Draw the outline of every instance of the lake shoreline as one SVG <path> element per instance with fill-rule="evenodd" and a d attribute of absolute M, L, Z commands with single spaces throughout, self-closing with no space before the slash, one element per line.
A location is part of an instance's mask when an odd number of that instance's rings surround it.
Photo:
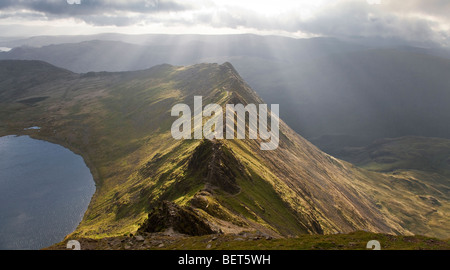
<path fill-rule="evenodd" d="M 84 211 L 82 219 L 76 224 L 76 228 L 72 231 L 66 235 L 62 241 L 65 241 L 74 235 L 85 218 L 94 198 L 97 194 L 99 183 L 99 175 L 98 171 L 88 156 L 84 152 L 77 148 L 69 144 L 58 139 L 42 135 L 38 129 L 28 129 L 13 131 L 5 131 L 0 129 L 0 138 L 8 136 L 14 136 L 16 137 L 27 136 L 32 139 L 41 141 L 57 145 L 69 151 L 73 154 L 80 157 L 85 165 L 88 169 L 93 180 L 94 187 L 94 191 L 92 195 L 89 200 L 89 203 L 85 211 Z M 47 248 L 46 246 L 41 249 Z"/>

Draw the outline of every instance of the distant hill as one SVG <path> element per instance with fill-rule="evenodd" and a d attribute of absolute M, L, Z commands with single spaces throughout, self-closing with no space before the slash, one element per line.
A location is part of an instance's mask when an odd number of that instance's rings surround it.
<path fill-rule="evenodd" d="M 58 80 L 71 79 L 77 75 L 65 69 L 58 68 L 45 62 L 37 61 L 20 61 L 6 60 L 4 61 L 0 61 L 0 102 L 8 102 L 14 100 L 18 97 L 28 94 L 32 94 L 31 92 L 27 92 L 34 88 L 53 81 Z"/>
<path fill-rule="evenodd" d="M 148 68 L 156 64 L 161 64 L 165 62 L 159 59 L 166 59 L 168 53 L 160 55 L 154 50 L 149 54 L 147 48 L 143 46 L 114 41 L 107 41 L 95 40 L 74 44 L 70 43 L 57 45 L 50 45 L 39 48 L 31 47 L 21 47 L 15 48 L 8 52 L 4 53 L 3 58 L 14 59 L 18 59 L 39 60 L 48 62 L 60 67 L 66 68 L 75 72 L 104 71 L 121 71 L 134 70 Z"/>
<path fill-rule="evenodd" d="M 408 136 L 399 138 L 385 139 L 378 140 L 366 147 L 360 147 L 348 148 L 338 153 L 338 156 L 347 160 L 357 165 L 374 171 L 385 172 L 390 172 L 402 170 L 418 170 L 433 173 L 437 173 L 450 178 L 450 140 L 446 139 Z"/>
<path fill-rule="evenodd" d="M 409 180 L 395 181 L 392 182 L 392 188 L 403 190 L 416 190 L 417 200 L 430 205 L 441 206 L 441 199 L 450 197 L 450 139 L 419 137 L 409 136 L 405 137 L 388 139 L 380 139 L 365 147 L 349 147 L 341 150 L 336 154 L 338 157 L 353 163 L 365 169 L 390 175 L 395 179 L 407 179 Z M 429 215 L 433 215 L 437 212 L 433 210 Z M 442 222 L 439 218 L 433 222 Z M 441 218 L 448 219 L 448 217 L 442 216 Z"/>
<path fill-rule="evenodd" d="M 175 118 L 170 116 L 172 106 L 179 103 L 192 104 L 194 95 L 202 95 L 206 103 L 216 103 L 221 105 L 241 103 L 263 103 L 262 99 L 242 79 L 231 64 L 200 64 L 186 67 L 161 65 L 146 70 L 129 72 L 74 74 L 40 62 L 0 61 L 0 71 L 9 72 L 0 83 L 0 91 L 6 98 L 0 100 L 0 136 L 11 134 L 26 134 L 63 145 L 82 155 L 92 172 L 96 182 L 97 190 L 81 223 L 75 232 L 76 236 L 101 238 L 139 232 L 155 232 L 171 229 L 191 235 L 198 235 L 219 232 L 227 234 L 253 230 L 276 238 L 306 234 L 330 234 L 360 230 L 398 234 L 421 234 L 448 238 L 448 196 L 429 183 L 415 184 L 415 180 L 408 176 L 385 174 L 364 170 L 325 154 L 292 130 L 284 122 L 280 122 L 280 147 L 274 151 L 260 151 L 260 141 L 250 140 L 174 140 L 169 131 Z M 56 79 L 49 75 L 49 79 L 37 85 L 26 83 L 41 69 L 47 69 L 49 73 L 62 75 Z M 41 131 L 23 130 L 31 126 L 39 126 Z M 421 200 L 419 196 L 439 200 L 439 205 L 433 200 Z M 16 85 L 15 91 L 8 85 Z"/>
<path fill-rule="evenodd" d="M 239 57 L 265 59 L 271 61 L 287 61 L 295 64 L 299 58 L 309 58 L 319 55 L 352 51 L 366 47 L 359 45 L 354 45 L 329 38 L 319 38 L 308 40 L 302 40 L 280 37 L 265 37 L 254 35 L 199 36 L 195 35 L 155 35 L 133 36 L 113 35 L 103 34 L 105 35 L 85 36 L 39 37 L 16 41 L 5 45 L 13 48 L 12 51 L 0 53 L 0 59 L 31 60 L 42 60 L 73 71 L 82 73 L 94 71 L 127 71 L 143 69 L 164 63 L 179 65 L 201 63 L 208 59 L 222 60 L 222 58 Z M 280 48 L 284 49 L 280 51 L 276 51 Z"/>

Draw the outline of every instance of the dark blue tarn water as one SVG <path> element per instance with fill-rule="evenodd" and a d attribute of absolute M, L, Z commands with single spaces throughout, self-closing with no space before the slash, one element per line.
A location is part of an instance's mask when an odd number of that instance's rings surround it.
<path fill-rule="evenodd" d="M 7 136 L 0 138 L 0 249 L 41 249 L 63 240 L 66 235 L 74 231 L 84 215 L 95 189 L 93 178 L 88 168 L 81 157 L 61 146 L 43 141 L 33 139 L 27 136 Z"/>

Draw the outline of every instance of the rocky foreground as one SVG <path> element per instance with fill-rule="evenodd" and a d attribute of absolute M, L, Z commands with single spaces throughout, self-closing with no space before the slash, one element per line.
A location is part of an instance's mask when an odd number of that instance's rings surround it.
<path fill-rule="evenodd" d="M 259 233 L 242 233 L 234 235 L 210 235 L 195 237 L 175 233 L 170 231 L 163 233 L 144 233 L 141 235 L 132 235 L 119 237 L 98 239 L 76 239 L 81 245 L 81 250 L 365 250 L 367 243 L 371 240 L 379 240 L 382 250 L 450 250 L 450 240 L 442 240 L 420 236 L 396 236 L 384 234 L 377 234 L 365 232 L 356 232 L 348 234 L 324 235 L 306 235 L 296 238 L 287 238 L 278 239 Z M 65 241 L 45 249 L 47 250 L 66 250 L 67 241 L 75 239 L 66 239 Z"/>

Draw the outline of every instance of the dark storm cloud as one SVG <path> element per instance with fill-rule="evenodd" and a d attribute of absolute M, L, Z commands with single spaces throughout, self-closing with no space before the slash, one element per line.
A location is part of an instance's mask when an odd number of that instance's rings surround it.
<path fill-rule="evenodd" d="M 80 0 L 78 4 L 69 4 L 67 0 L 2 0 L 0 3 L 0 9 L 3 19 L 7 17 L 16 19 L 18 18 L 31 17 L 32 12 L 35 13 L 34 18 L 40 17 L 44 20 L 66 18 L 73 18 L 84 21 L 89 24 L 103 26 L 109 25 L 122 26 L 127 26 L 135 24 L 146 18 L 148 16 L 154 14 L 173 11 L 177 12 L 189 9 L 188 5 L 172 0 Z M 128 12 L 132 12 L 136 15 L 129 16 Z"/>
<path fill-rule="evenodd" d="M 86 16 L 100 16 L 108 14 L 114 14 L 117 16 L 124 12 L 131 12 L 143 14 L 149 14 L 161 12 L 176 11 L 181 11 L 187 8 L 185 5 L 178 2 L 167 0 L 133 0 L 129 1 L 121 0 L 110 1 L 106 0 L 80 0 L 80 4 L 70 4 L 65 0 L 37 0 L 33 1 L 25 0 L 4 0 L 0 2 L 0 10 L 6 12 L 21 9 L 42 13 L 48 17 L 72 17 L 86 19 Z M 95 21 L 95 17 L 90 19 Z"/>

